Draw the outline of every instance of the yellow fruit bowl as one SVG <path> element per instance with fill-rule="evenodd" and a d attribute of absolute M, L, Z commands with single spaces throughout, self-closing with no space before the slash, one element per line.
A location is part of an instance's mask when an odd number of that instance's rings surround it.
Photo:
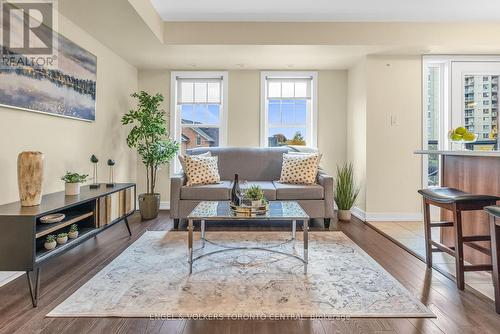
<path fill-rule="evenodd" d="M 478 137 L 478 135 L 474 133 L 470 132 L 463 127 L 459 127 L 457 128 L 449 131 L 448 136 L 448 137 L 452 142 L 463 143 L 471 143 L 476 141 Z"/>

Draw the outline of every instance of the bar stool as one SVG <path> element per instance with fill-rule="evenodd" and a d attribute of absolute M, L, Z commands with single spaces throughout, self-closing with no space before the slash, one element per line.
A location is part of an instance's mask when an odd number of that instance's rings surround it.
<path fill-rule="evenodd" d="M 423 197 L 425 243 L 426 245 L 426 262 L 428 268 L 432 268 L 432 252 L 445 252 L 454 257 L 456 264 L 456 282 L 458 289 L 464 290 L 464 271 L 488 271 L 492 270 L 492 264 L 468 265 L 464 265 L 463 250 L 464 244 L 486 254 L 490 255 L 490 250 L 475 243 L 477 241 L 490 241 L 490 235 L 479 235 L 463 236 L 462 227 L 462 211 L 483 210 L 484 207 L 494 205 L 500 198 L 495 196 L 485 195 L 477 195 L 464 192 L 454 188 L 442 187 L 431 187 L 433 188 L 423 189 L 418 191 Z M 431 240 L 431 227 L 454 227 L 455 237 L 455 246 L 449 247 L 439 242 Z M 453 220 L 450 222 L 443 222 L 431 223 L 430 214 L 430 204 L 453 212 Z"/>
<path fill-rule="evenodd" d="M 485 208 L 485 211 L 490 214 L 490 222 L 491 244 L 491 251 L 492 263 L 493 267 L 492 274 L 495 296 L 495 304 L 496 312 L 500 315 L 500 276 L 499 272 L 500 268 L 500 206 L 491 206 Z"/>

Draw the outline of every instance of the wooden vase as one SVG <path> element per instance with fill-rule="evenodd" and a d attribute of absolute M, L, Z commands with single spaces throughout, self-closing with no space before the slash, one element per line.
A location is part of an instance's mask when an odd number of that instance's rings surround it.
<path fill-rule="evenodd" d="M 39 152 L 26 151 L 28 152 L 21 152 L 18 156 L 17 166 L 19 195 L 22 206 L 35 206 L 41 203 L 42 188 L 44 164 L 44 154 Z"/>

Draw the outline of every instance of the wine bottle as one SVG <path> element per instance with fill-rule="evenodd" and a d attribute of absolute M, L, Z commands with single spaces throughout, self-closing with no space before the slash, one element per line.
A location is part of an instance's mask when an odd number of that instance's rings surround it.
<path fill-rule="evenodd" d="M 241 205 L 240 200 L 241 196 L 241 192 L 239 183 L 239 179 L 238 174 L 235 174 L 234 179 L 233 186 L 231 192 L 231 202 L 235 205 Z"/>

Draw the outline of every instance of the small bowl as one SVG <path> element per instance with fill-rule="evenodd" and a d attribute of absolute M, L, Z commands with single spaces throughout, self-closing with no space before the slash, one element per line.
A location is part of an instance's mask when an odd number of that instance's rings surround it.
<path fill-rule="evenodd" d="M 55 223 L 62 221 L 65 217 L 65 214 L 59 213 L 54 213 L 56 214 L 51 214 L 41 217 L 40 218 L 40 223 L 48 224 Z"/>

